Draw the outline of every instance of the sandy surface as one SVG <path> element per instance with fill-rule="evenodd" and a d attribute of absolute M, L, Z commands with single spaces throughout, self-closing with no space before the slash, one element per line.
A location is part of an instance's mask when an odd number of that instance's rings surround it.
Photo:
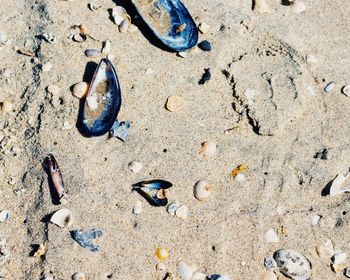
<path fill-rule="evenodd" d="M 12 113 L 0 113 L 0 128 L 6 137 L 0 148 L 0 210 L 7 209 L 11 214 L 10 219 L 0 225 L 0 233 L 6 238 L 11 255 L 0 267 L 6 279 L 43 279 L 49 276 L 59 279 L 69 279 L 75 271 L 85 272 L 88 279 L 164 279 L 165 272 L 156 270 L 157 261 L 153 254 L 158 245 L 171 248 L 170 258 L 165 262 L 167 269 L 177 279 L 176 265 L 182 260 L 207 274 L 220 273 L 234 279 L 258 279 L 264 270 L 264 258 L 281 248 L 298 250 L 310 260 L 313 266 L 312 279 L 344 279 L 342 273 L 335 274 L 330 267 L 330 259 L 320 259 L 315 250 L 316 244 L 328 238 L 333 241 L 335 248 L 350 253 L 349 231 L 349 195 L 321 196 L 322 189 L 339 173 L 345 174 L 350 166 L 350 99 L 339 92 L 349 81 L 350 6 L 344 1 L 308 0 L 306 12 L 297 15 L 277 1 L 267 0 L 271 7 L 271 13 L 262 15 L 252 12 L 252 2 L 240 0 L 184 1 L 197 23 L 205 20 L 211 27 L 210 32 L 200 36 L 212 42 L 213 51 L 193 53 L 184 59 L 153 46 L 140 31 L 130 34 L 121 34 L 109 17 L 108 9 L 116 5 L 114 1 L 98 0 L 102 7 L 94 13 L 87 8 L 88 1 L 48 1 L 0 0 L 0 29 L 8 34 L 8 42 L 0 48 L 0 67 L 13 70 L 10 78 L 0 78 L 0 101 L 9 100 L 15 105 Z M 71 95 L 70 86 L 84 79 L 86 65 L 103 57 L 88 58 L 83 54 L 86 48 L 101 49 L 101 42 L 107 39 L 111 40 L 113 60 L 121 83 L 123 103 L 118 119 L 132 121 L 129 140 L 124 143 L 116 139 L 84 138 L 75 127 L 80 101 Z M 69 196 L 67 207 L 74 213 L 75 221 L 70 229 L 61 229 L 47 221 L 53 212 L 63 207 L 52 203 L 43 162 L 48 153 L 54 154 L 61 168 Z M 156 178 L 164 179 L 173 183 L 170 200 L 176 199 L 189 206 L 189 217 L 184 221 L 169 215 L 164 208 L 153 207 L 130 189 L 133 183 Z M 81 247 L 71 238 L 69 230 L 76 229 L 87 230 L 98 227 L 105 235 L 99 240 L 100 252 L 93 253 Z M 215 187 L 209 202 L 199 202 L 193 196 L 193 186 L 198 179 L 205 179 Z M 79 44 L 68 38 L 72 25 L 85 24 L 89 33 L 99 41 L 88 40 Z M 187 108 L 179 112 L 169 112 L 163 107 L 169 95 L 178 95 L 186 100 Z M 201 142 L 211 139 L 217 142 L 217 153 L 211 158 L 198 155 Z M 228 175 L 233 167 L 244 163 L 249 165 L 245 182 L 238 183 Z M 264 234 L 270 227 L 276 231 L 283 226 L 289 233 L 279 235 L 280 243 L 266 243 Z M 32 245 L 47 244 L 47 254 L 41 258 L 31 257 Z M 141 161 L 144 167 L 141 173 L 133 174 L 128 169 L 128 162 Z M 205 68 L 211 68 L 212 78 L 207 84 L 198 85 Z M 50 44 L 36 37 L 44 33 L 53 33 L 58 41 Z M 144 211 L 138 216 L 132 214 L 132 207 L 138 199 L 142 201 Z M 317 64 L 306 63 L 304 56 L 314 52 L 320 58 Z M 32 50 L 36 57 L 32 58 L 16 53 L 16 47 Z M 58 95 L 52 96 L 46 92 L 47 85 L 57 85 L 61 89 Z M 309 219 L 314 212 L 322 216 L 320 224 L 311 227 Z M 244 95 L 246 89 L 256 90 L 259 94 L 250 103 Z M 336 81 L 335 90 L 327 94 L 322 90 L 329 81 Z M 315 153 L 328 148 L 328 160 L 315 158 Z M 41 65 L 48 62 L 54 66 L 50 72 L 41 72 Z M 65 120 L 73 124 L 71 130 L 61 130 Z M 276 210 L 280 206 L 289 212 L 280 217 Z M 313 97 L 305 90 L 309 84 L 314 90 Z M 287 279 L 277 271 L 279 279 Z M 350 266 L 348 259 L 343 265 Z"/>

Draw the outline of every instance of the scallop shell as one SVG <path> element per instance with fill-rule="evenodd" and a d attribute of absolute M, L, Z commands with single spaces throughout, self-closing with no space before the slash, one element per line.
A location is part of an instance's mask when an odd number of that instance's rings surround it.
<path fill-rule="evenodd" d="M 296 251 L 292 250 L 281 249 L 275 252 L 273 256 L 281 272 L 286 276 L 292 279 L 297 280 L 308 280 L 311 276 L 311 264 L 303 255 Z"/>
<path fill-rule="evenodd" d="M 209 140 L 210 141 L 203 142 L 201 145 L 201 147 L 199 153 L 202 156 L 209 156 L 207 157 L 213 156 L 216 152 L 216 142 Z"/>
<path fill-rule="evenodd" d="M 59 210 L 54 213 L 50 220 L 51 223 L 53 223 L 62 228 L 64 228 L 68 227 L 72 225 L 74 220 L 72 213 L 69 209 L 65 209 L 65 208 Z"/>
<path fill-rule="evenodd" d="M 95 72 L 87 94 L 85 105 L 80 111 L 79 118 L 79 126 L 83 134 L 88 137 L 105 135 L 111 129 L 118 114 L 121 106 L 121 91 L 116 72 L 112 64 L 109 60 L 104 58 L 100 62 Z"/>
<path fill-rule="evenodd" d="M 180 0 L 158 0 L 154 1 L 136 0 L 132 0 L 133 3 L 141 17 L 144 21 L 153 35 L 166 47 L 177 52 L 184 51 L 193 47 L 197 44 L 198 38 L 198 32 L 196 25 L 187 9 Z"/>
<path fill-rule="evenodd" d="M 211 194 L 213 189 L 207 182 L 203 180 L 200 180 L 195 184 L 194 189 L 194 197 L 200 201 L 204 201 L 208 200 Z"/>
<path fill-rule="evenodd" d="M 72 280 L 85 280 L 86 278 L 85 274 L 81 272 L 77 272 L 72 275 Z"/>

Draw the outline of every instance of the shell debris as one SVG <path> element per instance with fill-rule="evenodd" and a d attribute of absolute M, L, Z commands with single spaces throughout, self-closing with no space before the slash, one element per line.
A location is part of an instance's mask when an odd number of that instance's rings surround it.
<path fill-rule="evenodd" d="M 178 264 L 177 269 L 179 273 L 179 274 L 183 280 L 191 280 L 194 272 L 192 268 L 192 267 L 185 263 L 185 262 L 182 261 Z"/>
<path fill-rule="evenodd" d="M 74 220 L 72 212 L 68 209 L 67 209 L 64 208 L 59 210 L 54 213 L 50 220 L 50 222 L 62 228 L 67 228 L 71 226 L 73 224 Z"/>
<path fill-rule="evenodd" d="M 5 113 L 10 113 L 13 109 L 13 104 L 11 102 L 4 100 L 6 101 L 4 101 L 0 103 L 1 111 Z"/>
<path fill-rule="evenodd" d="M 341 92 L 348 97 L 350 97 L 350 84 L 347 84 L 349 85 L 345 85 L 342 89 Z"/>
<path fill-rule="evenodd" d="M 209 32 L 210 28 L 210 26 L 205 22 L 201 22 L 200 24 L 199 22 L 198 29 L 202 34 L 205 34 Z"/>
<path fill-rule="evenodd" d="M 10 215 L 8 211 L 6 210 L 4 210 L 0 212 L 0 222 L 2 223 L 6 221 L 10 218 Z"/>
<path fill-rule="evenodd" d="M 305 12 L 306 8 L 306 6 L 305 2 L 300 0 L 296 0 L 292 6 L 291 7 L 292 11 L 297 14 L 299 14 Z"/>
<path fill-rule="evenodd" d="M 194 195 L 197 200 L 202 201 L 207 201 L 211 195 L 213 190 L 212 186 L 208 184 L 209 183 L 203 180 L 200 180 L 195 184 L 194 189 Z"/>
<path fill-rule="evenodd" d="M 267 0 L 253 0 L 253 11 L 260 14 L 269 13 L 271 12 L 271 10 L 269 6 L 266 1 Z"/>
<path fill-rule="evenodd" d="M 139 173 L 142 169 L 142 164 L 139 162 L 135 162 L 137 161 L 129 163 L 128 167 L 130 171 L 132 171 L 134 173 Z"/>
<path fill-rule="evenodd" d="M 38 249 L 37 250 L 34 254 L 34 257 L 38 258 L 45 255 L 46 253 L 46 246 L 44 244 L 40 244 Z"/>
<path fill-rule="evenodd" d="M 335 86 L 335 82 L 331 81 L 332 82 L 327 83 L 324 88 L 324 91 L 328 93 L 334 90 Z"/>
<path fill-rule="evenodd" d="M 110 53 L 111 49 L 111 44 L 110 40 L 107 40 L 103 42 L 103 46 L 101 52 L 106 55 Z"/>
<path fill-rule="evenodd" d="M 246 164 L 241 164 L 239 165 L 231 171 L 230 176 L 235 178 L 238 174 L 243 172 L 247 170 L 248 169 L 248 165 Z"/>
<path fill-rule="evenodd" d="M 199 153 L 201 156 L 205 156 L 210 157 L 214 155 L 215 155 L 217 147 L 216 142 L 211 140 L 210 140 L 202 143 L 200 148 Z"/>
<path fill-rule="evenodd" d="M 175 211 L 175 215 L 182 220 L 186 220 L 188 216 L 188 206 L 184 205 L 182 205 Z"/>
<path fill-rule="evenodd" d="M 156 250 L 155 254 L 157 258 L 161 261 L 164 261 L 168 259 L 170 255 L 170 252 L 168 248 L 164 247 L 158 247 Z"/>
<path fill-rule="evenodd" d="M 172 95 L 174 96 L 169 96 L 166 103 L 166 109 L 171 112 L 177 112 L 185 108 L 186 107 L 186 103 L 185 99 L 179 96 L 178 96 Z"/>
<path fill-rule="evenodd" d="M 133 209 L 133 214 L 137 215 L 141 214 L 143 210 L 141 200 L 140 202 L 139 200 L 135 202 Z"/>
<path fill-rule="evenodd" d="M 81 272 L 77 272 L 72 275 L 72 280 L 85 280 L 86 278 L 85 274 Z"/>
<path fill-rule="evenodd" d="M 174 201 L 170 203 L 169 203 L 167 207 L 167 211 L 170 215 L 174 216 L 176 212 L 176 211 L 181 205 L 179 201 Z"/>

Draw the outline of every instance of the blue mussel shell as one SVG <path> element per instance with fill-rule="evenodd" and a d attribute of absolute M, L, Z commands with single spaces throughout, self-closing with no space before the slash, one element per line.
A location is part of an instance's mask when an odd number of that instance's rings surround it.
<path fill-rule="evenodd" d="M 198 43 L 198 31 L 196 25 L 187 9 L 180 0 L 132 0 L 133 3 L 141 17 L 155 36 L 167 47 L 177 52 L 184 51 L 193 47 Z"/>
<path fill-rule="evenodd" d="M 168 189 L 169 188 L 173 186 L 173 184 L 167 181 L 163 180 L 151 180 L 149 181 L 144 181 L 137 183 L 133 185 L 133 190 L 137 192 L 147 200 L 151 205 L 156 206 L 166 206 L 168 202 L 168 201 L 167 197 L 163 197 L 161 198 L 157 195 L 159 191 Z"/>

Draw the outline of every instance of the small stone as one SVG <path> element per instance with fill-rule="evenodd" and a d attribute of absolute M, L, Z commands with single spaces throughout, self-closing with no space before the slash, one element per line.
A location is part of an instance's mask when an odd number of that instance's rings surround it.
<path fill-rule="evenodd" d="M 129 170 L 130 170 L 134 173 L 139 173 L 142 169 L 142 164 L 139 162 L 131 162 L 131 164 L 130 162 L 128 166 Z"/>
<path fill-rule="evenodd" d="M 265 233 L 265 239 L 267 243 L 275 243 L 279 242 L 279 238 L 276 232 L 271 228 Z"/>
<path fill-rule="evenodd" d="M 179 218 L 183 220 L 186 220 L 188 215 L 188 207 L 185 205 L 180 206 L 175 212 L 175 215 Z"/>
<path fill-rule="evenodd" d="M 179 201 L 175 201 L 171 202 L 169 205 L 168 203 L 167 210 L 167 211 L 170 215 L 174 216 L 176 211 L 181 205 Z"/>
<path fill-rule="evenodd" d="M 202 34 L 208 33 L 207 32 L 209 31 L 210 27 L 207 23 L 203 22 L 201 22 L 200 24 L 199 22 L 198 29 Z"/>
<path fill-rule="evenodd" d="M 277 280 L 277 278 L 276 274 L 271 271 L 267 271 L 263 272 L 260 278 L 260 280 Z"/>
<path fill-rule="evenodd" d="M 332 242 L 330 239 L 328 239 L 323 242 L 324 243 L 318 244 L 316 246 L 316 251 L 320 258 L 331 258 L 334 254 L 334 250 Z"/>
<path fill-rule="evenodd" d="M 253 11 L 260 14 L 269 13 L 271 10 L 269 6 L 266 2 L 266 0 L 254 0 L 254 2 Z"/>
<path fill-rule="evenodd" d="M 292 10 L 293 12 L 298 14 L 303 13 L 306 9 L 306 5 L 304 1 L 296 0 L 294 4 L 292 6 Z"/>
<path fill-rule="evenodd" d="M 333 264 L 338 265 L 342 263 L 346 260 L 347 256 L 347 254 L 343 252 L 339 252 L 341 253 L 337 253 L 333 255 L 331 259 L 333 263 Z"/>
<path fill-rule="evenodd" d="M 49 62 L 44 64 L 43 63 L 41 70 L 42 68 L 42 72 L 48 72 L 52 69 L 53 65 Z"/>
<path fill-rule="evenodd" d="M 333 82 L 330 82 L 325 86 L 324 91 L 328 93 L 334 90 L 335 86 L 335 82 L 331 81 Z"/>
<path fill-rule="evenodd" d="M 203 77 L 199 80 L 198 84 L 200 85 L 203 85 L 208 82 L 211 78 L 211 75 L 210 68 L 207 68 L 203 70 L 205 71 L 202 76 Z"/>
<path fill-rule="evenodd" d="M 350 97 L 350 84 L 345 86 L 342 88 L 342 93 L 348 97 Z"/>
<path fill-rule="evenodd" d="M 211 51 L 212 47 L 210 42 L 206 40 L 203 41 L 198 44 L 198 46 L 199 48 L 204 51 Z"/>
<path fill-rule="evenodd" d="M 267 256 L 264 260 L 264 264 L 265 268 L 269 271 L 273 271 L 277 266 L 277 264 L 274 258 L 270 256 L 268 258 Z"/>
<path fill-rule="evenodd" d="M 317 214 L 313 214 L 310 218 L 310 221 L 311 225 L 315 226 L 318 225 L 322 217 L 321 216 Z"/>
<path fill-rule="evenodd" d="M 204 273 L 200 272 L 194 272 L 192 276 L 192 279 L 190 280 L 206 280 L 206 275 Z"/>
<path fill-rule="evenodd" d="M 309 53 L 311 54 L 307 54 L 305 57 L 305 60 L 309 63 L 316 64 L 318 62 L 318 58 L 315 54 Z"/>
<path fill-rule="evenodd" d="M 331 264 L 331 266 L 332 270 L 336 273 L 339 273 L 343 271 L 343 266 L 338 264 Z"/>
<path fill-rule="evenodd" d="M 10 218 L 10 215 L 8 211 L 6 210 L 4 210 L 0 212 L 0 222 L 2 223 L 6 221 Z"/>
<path fill-rule="evenodd" d="M 4 102 L 0 103 L 2 112 L 7 113 L 11 112 L 13 109 L 13 104 L 11 102 L 7 101 L 2 101 Z"/>
<path fill-rule="evenodd" d="M 0 32 L 0 45 L 5 43 L 7 41 L 7 37 L 6 33 L 5 33 L 1 31 Z"/>
<path fill-rule="evenodd" d="M 191 280 L 194 272 L 192 268 L 184 262 L 180 262 L 177 267 L 178 271 L 180 275 L 183 280 Z"/>
<path fill-rule="evenodd" d="M 106 55 L 110 53 L 111 49 L 111 42 L 108 40 L 107 40 L 104 42 L 103 43 L 102 51 L 101 52 Z"/>
<path fill-rule="evenodd" d="M 133 208 L 133 212 L 136 216 L 137 215 L 141 214 L 143 210 L 141 201 L 136 201 L 136 202 Z"/>
<path fill-rule="evenodd" d="M 60 88 L 56 85 L 50 85 L 46 88 L 47 90 L 47 92 L 53 94 L 51 95 L 56 95 L 60 92 Z"/>
<path fill-rule="evenodd" d="M 97 57 L 100 53 L 98 50 L 94 49 L 86 49 L 88 50 L 84 50 L 86 51 L 84 52 L 87 57 Z"/>
<path fill-rule="evenodd" d="M 240 182 L 244 181 L 245 179 L 245 175 L 243 173 L 239 173 L 234 177 L 235 181 Z"/>
<path fill-rule="evenodd" d="M 89 85 L 85 82 L 80 82 L 76 84 L 75 84 L 72 90 L 72 94 L 76 97 L 80 99 L 80 98 L 84 97 L 87 93 Z"/>
<path fill-rule="evenodd" d="M 169 96 L 166 103 L 166 109 L 171 112 L 176 112 L 181 110 L 185 108 L 186 104 L 186 102 L 182 97 L 173 95 L 174 96 Z"/>

